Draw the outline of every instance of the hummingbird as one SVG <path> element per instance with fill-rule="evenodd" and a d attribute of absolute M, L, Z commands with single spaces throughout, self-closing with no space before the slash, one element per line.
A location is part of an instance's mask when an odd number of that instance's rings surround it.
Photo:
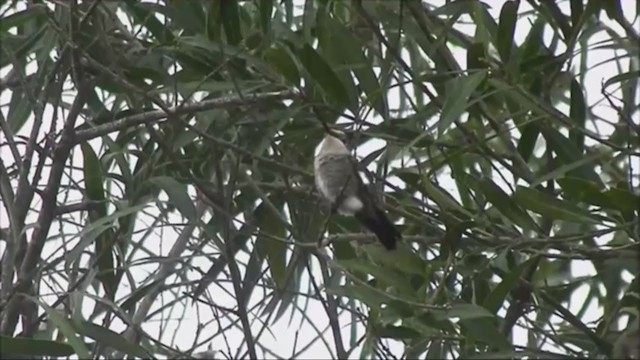
<path fill-rule="evenodd" d="M 373 232 L 387 250 L 395 250 L 397 242 L 401 240 L 401 234 L 382 208 L 378 205 L 359 175 L 357 168 L 357 160 L 352 157 L 347 147 L 340 138 L 345 138 L 344 132 L 332 130 L 323 139 L 318 146 L 318 150 L 314 160 L 314 174 L 316 187 L 319 192 L 332 206 L 332 210 L 346 216 L 354 216 L 364 227 Z"/>

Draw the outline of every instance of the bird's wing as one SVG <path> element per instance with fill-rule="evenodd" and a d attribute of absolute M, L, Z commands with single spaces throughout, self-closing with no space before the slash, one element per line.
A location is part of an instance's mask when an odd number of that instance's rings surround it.
<path fill-rule="evenodd" d="M 356 195 L 359 187 L 358 185 L 362 183 L 358 173 L 355 169 L 352 157 L 349 154 L 339 155 L 332 154 L 323 156 L 318 159 L 316 173 L 316 183 L 322 195 L 333 203 L 347 196 Z"/>

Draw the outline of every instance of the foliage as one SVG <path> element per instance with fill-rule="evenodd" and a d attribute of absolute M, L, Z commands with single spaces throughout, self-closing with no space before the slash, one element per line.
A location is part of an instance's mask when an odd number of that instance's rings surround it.
<path fill-rule="evenodd" d="M 119 1 L 0 1 L 1 135 L 0 187 L 2 202 L 1 351 L 13 355 L 100 357 L 194 357 L 472 358 L 636 356 L 630 343 L 638 332 L 639 181 L 640 127 L 637 103 L 640 72 L 638 16 L 623 11 L 621 1 L 454 1 L 443 3 L 408 1 Z M 314 149 L 326 130 L 336 124 L 348 125 L 367 177 L 403 233 L 404 243 L 395 253 L 386 252 L 350 218 L 330 215 L 313 189 L 312 164 Z M 603 68 L 615 69 L 613 75 L 602 77 Z M 318 239 L 331 244 L 319 250 Z"/>

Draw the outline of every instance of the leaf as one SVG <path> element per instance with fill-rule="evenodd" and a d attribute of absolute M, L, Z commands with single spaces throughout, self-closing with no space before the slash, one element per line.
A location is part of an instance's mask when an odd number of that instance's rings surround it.
<path fill-rule="evenodd" d="M 584 134 L 586 119 L 586 106 L 583 91 L 583 87 L 579 84 L 575 78 L 571 80 L 570 118 L 574 121 L 576 128 L 571 128 L 569 137 L 571 141 L 577 148 L 580 153 L 584 153 Z"/>
<path fill-rule="evenodd" d="M 259 280 L 262 274 L 262 268 L 264 261 L 264 256 L 260 255 L 259 247 L 256 247 L 251 253 L 249 259 L 246 266 L 245 275 L 243 280 L 243 284 L 242 288 L 243 292 L 243 298 L 247 301 L 249 300 L 254 289 L 257 284 L 259 284 Z"/>
<path fill-rule="evenodd" d="M 360 86 L 367 96 L 367 99 L 384 119 L 388 116 L 388 111 L 384 95 L 373 69 L 372 65 L 364 54 L 361 42 L 340 22 L 329 16 L 322 16 L 322 29 L 326 31 L 328 39 L 322 38 L 324 40 L 321 44 L 334 47 L 334 55 L 339 58 L 340 62 L 351 70 L 358 80 Z M 342 39 L 336 42 L 335 39 Z"/>
<path fill-rule="evenodd" d="M 583 15 L 584 10 L 583 5 L 583 0 L 570 0 L 570 8 L 572 28 L 572 31 L 577 34 L 579 29 L 580 21 Z"/>
<path fill-rule="evenodd" d="M 357 284 L 353 285 L 348 285 L 333 287 L 329 287 L 327 290 L 328 293 L 345 297 L 351 299 L 359 300 L 370 307 L 376 309 L 389 300 L 371 287 Z"/>
<path fill-rule="evenodd" d="M 485 308 L 477 305 L 464 303 L 451 304 L 450 309 L 444 312 L 439 312 L 440 314 L 435 318 L 439 317 L 443 319 L 450 318 L 458 318 L 462 321 L 463 320 L 467 320 L 481 318 L 495 318 L 494 314 L 491 313 Z"/>
<path fill-rule="evenodd" d="M 3 16 L 0 22 L 0 32 L 4 33 L 14 27 L 21 27 L 25 25 L 30 21 L 35 18 L 41 18 L 42 15 L 46 15 L 47 11 L 47 6 L 44 4 L 39 4 L 31 4 L 24 10 L 15 12 L 7 16 Z"/>
<path fill-rule="evenodd" d="M 489 178 L 483 178 L 478 181 L 479 187 L 486 197 L 488 201 L 494 205 L 503 215 L 518 225 L 527 230 L 533 230 L 537 228 L 537 225 L 525 211 L 520 208 L 517 203 Z"/>
<path fill-rule="evenodd" d="M 533 152 L 535 145 L 540 134 L 540 131 L 538 125 L 533 123 L 525 125 L 517 147 L 518 152 L 524 161 L 529 161 Z"/>
<path fill-rule="evenodd" d="M 264 33 L 268 34 L 271 29 L 271 22 L 273 10 L 274 0 L 263 0 L 259 2 L 260 22 L 261 28 Z"/>
<path fill-rule="evenodd" d="M 482 319 L 462 320 L 461 318 L 460 323 L 463 329 L 474 338 L 502 350 L 510 349 L 511 345 L 503 334 L 499 330 L 493 321 L 489 319 Z"/>
<path fill-rule="evenodd" d="M 368 274 L 376 278 L 380 287 L 383 289 L 388 286 L 392 286 L 396 288 L 398 292 L 410 296 L 412 299 L 415 295 L 415 290 L 410 285 L 407 279 L 401 276 L 401 274 L 395 271 L 358 259 L 352 260 L 335 260 L 335 263 L 347 270 Z"/>
<path fill-rule="evenodd" d="M 156 16 L 156 13 L 160 13 L 169 18 L 171 17 L 166 14 L 166 7 L 151 3 L 146 3 L 135 0 L 126 0 L 123 9 L 132 15 L 132 19 L 139 25 L 143 25 L 146 29 L 150 31 L 154 38 L 162 44 L 171 43 L 175 42 L 175 38 L 171 31 L 171 28 L 162 24 Z"/>
<path fill-rule="evenodd" d="M 307 71 L 328 97 L 330 101 L 340 108 L 343 108 L 347 106 L 349 101 L 349 97 L 346 89 L 336 74 L 323 58 L 308 44 L 304 44 L 302 48 L 298 50 L 298 55 L 299 59 Z"/>
<path fill-rule="evenodd" d="M 414 274 L 424 276 L 426 271 L 427 265 L 412 249 L 402 246 L 391 253 L 387 250 L 379 246 L 371 246 L 367 251 L 370 257 L 378 263 L 386 265 L 398 269 L 407 274 Z"/>
<path fill-rule="evenodd" d="M 265 59 L 280 72 L 281 75 L 292 85 L 299 85 L 300 81 L 300 75 L 296 66 L 288 51 L 283 48 L 278 47 L 274 47 L 267 50 L 264 54 Z"/>
<path fill-rule="evenodd" d="M 593 215 L 571 203 L 561 200 L 546 193 L 536 190 L 519 186 L 513 196 L 514 200 L 522 206 L 541 215 L 553 220 L 561 220 L 590 223 L 601 223 Z"/>
<path fill-rule="evenodd" d="M 27 94 L 23 90 L 18 88 L 12 91 L 11 98 L 9 105 L 9 109 L 7 117 L 7 121 L 11 129 L 14 133 L 19 131 L 23 127 L 33 110 L 32 102 Z"/>
<path fill-rule="evenodd" d="M 640 78 L 640 70 L 634 70 L 636 71 L 631 71 L 624 73 L 616 75 L 606 80 L 603 85 L 603 88 L 607 88 L 609 86 L 619 82 L 625 82 Z"/>
<path fill-rule="evenodd" d="M 559 159 L 565 164 L 572 164 L 581 161 L 584 157 L 580 150 L 568 139 L 557 130 L 549 127 L 542 129 L 542 133 L 549 147 L 557 154 Z M 585 164 L 569 172 L 572 176 L 579 177 L 589 180 L 602 186 L 602 181 L 592 166 Z"/>
<path fill-rule="evenodd" d="M 622 212 L 632 212 L 637 209 L 638 204 L 640 204 L 640 196 L 633 194 L 625 189 L 617 188 L 612 188 L 603 192 L 596 184 L 580 178 L 565 177 L 557 180 L 565 194 L 575 202 L 580 202 Z"/>
<path fill-rule="evenodd" d="M 286 232 L 282 221 L 283 213 L 283 200 L 279 197 L 269 196 L 268 198 L 274 206 L 270 206 L 264 201 L 258 206 L 254 212 L 255 219 L 260 232 L 257 239 L 256 246 L 261 255 L 266 258 L 269 265 L 270 273 L 280 290 L 284 286 L 287 248 L 285 242 Z"/>
<path fill-rule="evenodd" d="M 381 338 L 402 339 L 412 339 L 421 337 L 421 333 L 409 327 L 405 326 L 400 326 L 388 325 L 376 330 L 376 334 Z"/>
<path fill-rule="evenodd" d="M 176 29 L 184 30 L 186 34 L 202 34 L 205 30 L 205 13 L 201 3 L 192 1 L 170 1 L 164 6 L 159 6 L 164 9 L 166 9 L 164 14 L 174 22 L 173 28 Z"/>
<path fill-rule="evenodd" d="M 238 8 L 238 3 L 235 1 L 221 1 L 217 3 L 220 5 L 220 14 L 224 30 L 227 37 L 228 42 L 232 45 L 238 45 L 242 38 Z"/>
<path fill-rule="evenodd" d="M 38 301 L 38 302 L 45 310 L 50 321 L 56 326 L 69 342 L 69 344 L 74 350 L 78 357 L 86 359 L 91 358 L 89 351 L 86 346 L 86 345 L 78 336 L 73 326 L 67 317 L 62 314 L 61 312 L 50 307 L 45 303 Z"/>
<path fill-rule="evenodd" d="M 83 169 L 85 185 L 85 193 L 87 198 L 92 202 L 92 206 L 88 212 L 90 223 L 92 224 L 102 219 L 107 217 L 107 211 L 103 186 L 104 181 L 102 171 L 102 165 L 100 161 L 90 145 L 86 142 L 81 144 L 83 156 Z M 95 251 L 98 272 L 97 276 L 103 286 L 108 298 L 114 300 L 117 287 L 118 277 L 115 262 L 116 257 L 115 248 L 115 235 L 111 226 L 107 226 L 96 236 Z"/>
<path fill-rule="evenodd" d="M 176 207 L 182 214 L 186 218 L 190 220 L 195 220 L 196 216 L 196 210 L 193 201 L 187 193 L 186 185 L 180 183 L 173 178 L 165 176 L 161 176 L 157 177 L 151 178 L 148 181 L 166 192 L 172 205 Z"/>
<path fill-rule="evenodd" d="M 438 125 L 438 137 L 442 136 L 449 126 L 465 112 L 467 108 L 469 98 L 484 79 L 486 75 L 486 70 L 481 70 L 470 75 L 457 77 L 447 82 L 446 87 L 446 93 L 447 95 L 444 102 L 441 116 Z"/>
<path fill-rule="evenodd" d="M 18 337 L 9 337 L 0 335 L 0 347 L 3 357 L 11 355 L 24 355 L 43 356 L 60 357 L 73 355 L 75 353 L 73 347 L 63 342 L 37 339 Z"/>
<path fill-rule="evenodd" d="M 517 285 L 523 270 L 528 268 L 533 261 L 538 261 L 538 258 L 532 257 L 515 268 L 504 276 L 502 277 L 502 281 L 498 284 L 484 300 L 483 305 L 487 310 L 494 314 L 497 314 L 511 290 Z"/>
<path fill-rule="evenodd" d="M 139 345 L 131 342 L 118 333 L 104 327 L 85 321 L 83 321 L 78 325 L 79 333 L 83 335 L 91 338 L 102 344 L 124 353 L 130 355 L 142 358 L 148 358 L 151 354 Z"/>
<path fill-rule="evenodd" d="M 500 14 L 497 35 L 497 48 L 503 62 L 508 63 L 510 58 L 512 49 L 514 45 L 513 41 L 517 17 L 517 13 L 519 5 L 519 1 L 506 1 L 502 7 Z"/>

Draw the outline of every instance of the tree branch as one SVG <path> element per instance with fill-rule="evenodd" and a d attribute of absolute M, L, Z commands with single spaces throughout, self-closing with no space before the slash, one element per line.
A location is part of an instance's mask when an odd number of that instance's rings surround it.
<path fill-rule="evenodd" d="M 240 97 L 236 96 L 206 100 L 196 103 L 173 107 L 169 108 L 170 114 L 163 110 L 154 110 L 130 116 L 105 124 L 89 129 L 76 131 L 75 142 L 79 143 L 120 130 L 144 124 L 151 124 L 161 119 L 165 119 L 170 115 L 182 115 L 214 109 L 218 109 L 250 104 L 266 101 L 289 99 L 294 98 L 297 92 L 290 90 L 280 92 L 276 92 L 248 95 Z"/>

